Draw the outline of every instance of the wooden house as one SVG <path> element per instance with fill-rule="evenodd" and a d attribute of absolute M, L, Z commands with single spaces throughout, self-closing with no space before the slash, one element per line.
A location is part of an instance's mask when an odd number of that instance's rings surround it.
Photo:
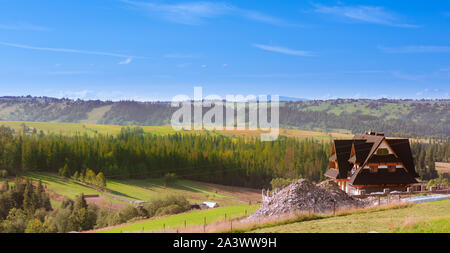
<path fill-rule="evenodd" d="M 359 195 L 363 189 L 366 193 L 383 191 L 386 188 L 403 191 L 412 184 L 417 183 L 418 174 L 416 173 L 410 147 L 409 140 L 404 138 L 386 138 L 383 133 L 369 131 L 364 134 L 355 135 L 353 139 L 347 140 L 334 140 L 330 159 L 329 160 L 329 168 L 325 175 L 335 181 L 339 185 L 341 189 L 349 194 Z"/>

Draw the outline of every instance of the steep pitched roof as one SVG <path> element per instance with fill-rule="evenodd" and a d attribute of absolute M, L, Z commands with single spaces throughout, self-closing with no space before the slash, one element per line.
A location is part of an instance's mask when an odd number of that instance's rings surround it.
<path fill-rule="evenodd" d="M 364 162 L 360 164 L 362 168 L 368 161 L 372 156 L 378 148 L 385 138 L 384 136 L 370 135 L 365 134 L 363 135 L 355 135 L 354 139 L 361 139 L 366 140 L 367 143 L 373 143 L 371 148 L 367 155 L 367 156 Z"/>
<path fill-rule="evenodd" d="M 408 139 L 403 139 L 397 138 L 391 139 L 385 138 L 384 134 L 374 133 L 370 134 L 356 134 L 352 140 L 335 140 L 333 144 L 333 149 L 335 152 L 329 159 L 338 163 L 338 169 L 334 169 L 330 168 L 325 174 L 326 176 L 338 179 L 347 179 L 348 173 L 352 168 L 354 163 L 360 164 L 359 168 L 351 177 L 349 183 L 356 185 L 401 184 L 408 184 L 417 182 L 414 178 L 419 176 L 415 171 L 414 164 Z M 377 173 L 370 173 L 370 170 L 362 169 L 369 163 L 402 163 L 406 169 L 399 169 L 394 172 L 390 172 L 386 169 L 379 170 Z M 384 140 L 388 147 L 394 154 L 382 155 L 377 155 L 376 152 Z"/>
<path fill-rule="evenodd" d="M 410 175 L 414 178 L 419 176 L 416 172 L 415 170 L 414 161 L 413 159 L 409 141 L 408 139 L 399 139 L 395 138 L 397 139 L 387 139 L 387 143 L 388 142 L 390 146 L 398 156 L 399 158 L 402 162 Z"/>
<path fill-rule="evenodd" d="M 352 163 L 362 164 L 367 158 L 368 155 L 372 148 L 373 144 L 374 143 L 366 142 L 366 140 L 354 140 L 353 146 L 355 150 L 355 152 L 354 156 L 351 157 L 349 161 Z"/>
<path fill-rule="evenodd" d="M 387 139 L 383 136 L 374 136 L 364 135 L 360 137 L 366 138 L 368 142 L 373 140 L 373 145 L 365 161 L 352 176 L 349 181 L 349 183 L 354 185 L 389 184 L 406 184 L 417 183 L 415 177 L 419 177 L 415 171 L 412 156 L 408 139 Z M 371 172 L 363 167 L 368 163 L 383 163 L 386 162 L 402 162 L 406 170 L 396 170 L 396 172 L 389 172 L 386 170 L 380 170 L 376 173 L 369 173 Z M 384 140 L 385 140 L 396 155 L 376 155 L 375 152 Z"/>
<path fill-rule="evenodd" d="M 348 171 L 350 171 L 353 165 L 347 160 L 350 158 L 351 149 L 353 142 L 353 140 L 334 140 L 333 144 L 335 149 L 336 161 L 338 165 L 338 173 L 336 176 L 336 172 L 331 169 L 326 172 L 325 175 L 333 178 L 340 179 L 346 179 L 348 174 Z"/>
<path fill-rule="evenodd" d="M 402 169 L 398 169 L 394 172 L 390 172 L 386 169 L 380 170 L 376 173 L 372 173 L 367 169 L 363 169 L 353 175 L 349 182 L 350 184 L 355 185 L 378 185 L 401 184 L 408 184 L 417 183 L 417 180 L 410 175 L 409 173 Z"/>

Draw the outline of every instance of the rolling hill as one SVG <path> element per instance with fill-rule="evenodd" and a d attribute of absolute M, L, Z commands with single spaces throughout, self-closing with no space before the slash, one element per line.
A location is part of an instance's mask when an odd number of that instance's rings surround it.
<path fill-rule="evenodd" d="M 440 100 L 403 100 L 381 99 L 376 100 L 364 99 L 336 99 L 334 100 L 323 100 L 305 101 L 287 100 L 280 103 L 280 123 L 283 128 L 332 132 L 347 130 L 353 133 L 360 133 L 370 129 L 384 132 L 389 135 L 428 136 L 450 136 L 450 100 L 446 99 Z M 169 102 L 147 102 L 125 101 L 114 102 L 110 101 L 90 100 L 89 101 L 26 96 L 28 97 L 0 97 L 0 121 L 26 121 L 72 123 L 115 125 L 161 126 L 169 125 L 171 116 L 177 108 L 171 107 Z M 204 109 L 204 113 L 208 110 Z"/>

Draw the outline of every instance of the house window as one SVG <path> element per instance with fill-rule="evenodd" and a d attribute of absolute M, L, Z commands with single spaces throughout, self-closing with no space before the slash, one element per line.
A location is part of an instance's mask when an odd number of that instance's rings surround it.
<path fill-rule="evenodd" d="M 386 148 L 381 148 L 377 150 L 376 154 L 379 155 L 388 155 L 389 153 L 388 149 Z"/>
<path fill-rule="evenodd" d="M 388 167 L 388 171 L 392 173 L 396 172 L 396 166 L 394 165 L 389 165 Z"/>
<path fill-rule="evenodd" d="M 378 171 L 378 166 L 370 166 L 370 172 L 373 173 L 377 173 Z"/>

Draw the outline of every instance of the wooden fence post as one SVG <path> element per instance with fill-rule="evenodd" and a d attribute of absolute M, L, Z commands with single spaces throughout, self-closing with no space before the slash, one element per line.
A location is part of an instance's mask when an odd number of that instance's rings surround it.
<path fill-rule="evenodd" d="M 165 222 L 163 225 L 163 234 L 165 231 Z"/>
<path fill-rule="evenodd" d="M 186 220 L 184 220 L 184 224 L 185 230 L 187 228 L 187 224 Z"/>
<path fill-rule="evenodd" d="M 225 213 L 224 217 L 225 215 L 225 222 L 227 219 L 227 214 Z"/>
<path fill-rule="evenodd" d="M 204 234 L 206 231 L 206 217 L 204 217 Z"/>
<path fill-rule="evenodd" d="M 247 209 L 245 209 L 245 216 L 247 216 Z"/>

